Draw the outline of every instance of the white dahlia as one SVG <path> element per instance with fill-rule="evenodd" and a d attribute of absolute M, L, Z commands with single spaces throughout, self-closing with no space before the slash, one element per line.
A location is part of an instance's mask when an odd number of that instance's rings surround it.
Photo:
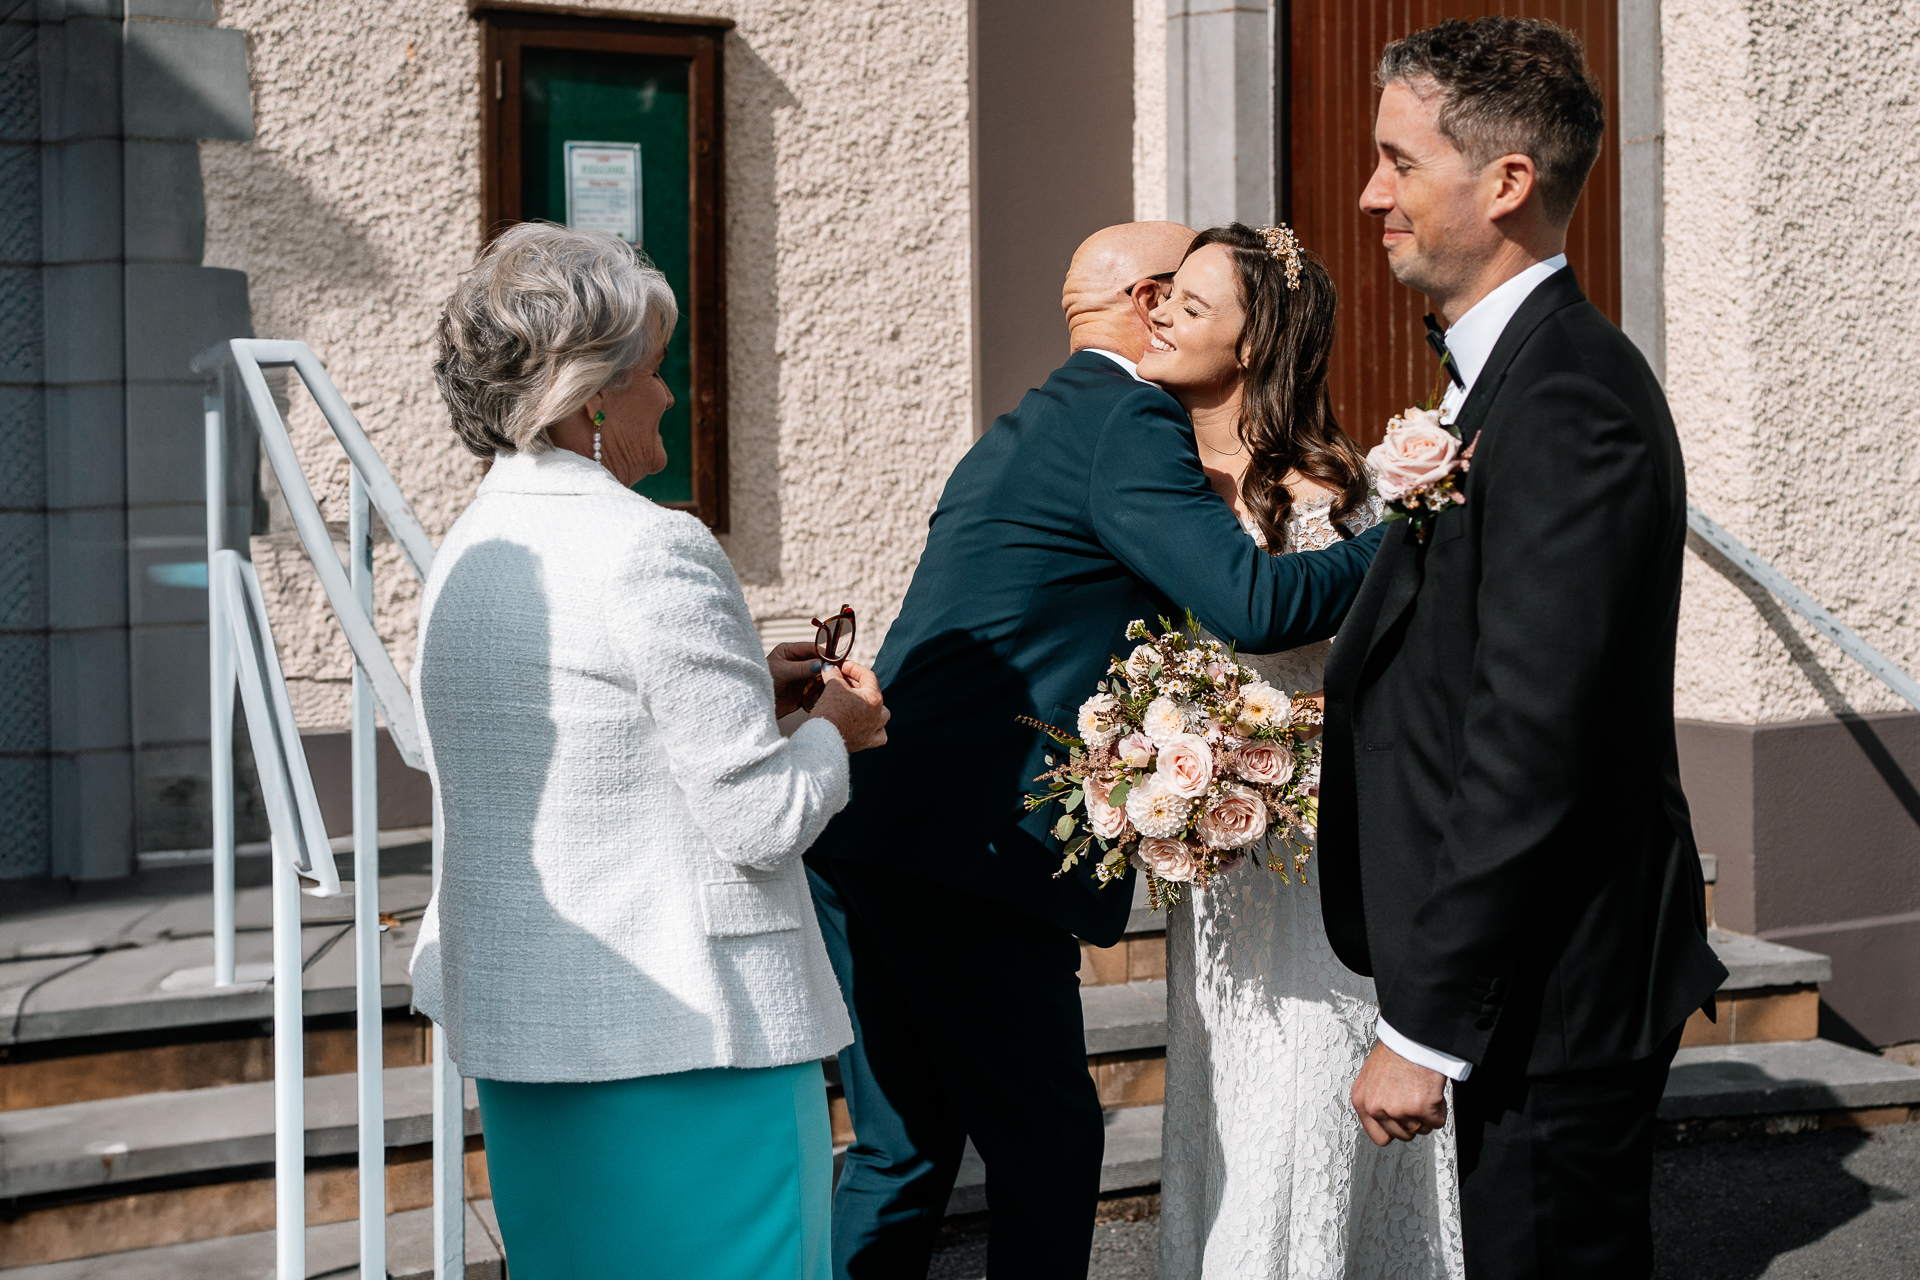
<path fill-rule="evenodd" d="M 1120 736 L 1119 702 L 1112 694 L 1098 693 L 1088 698 L 1079 709 L 1077 717 L 1077 731 L 1090 750 L 1097 751 Z"/>
<path fill-rule="evenodd" d="M 1135 828 L 1144 836 L 1155 838 L 1171 838 L 1179 836 L 1185 829 L 1192 802 L 1167 790 L 1153 778 L 1130 790 L 1125 805 L 1127 816 Z"/>
<path fill-rule="evenodd" d="M 1158 745 L 1163 746 L 1173 738 L 1190 732 L 1192 723 L 1191 714 L 1187 705 L 1173 698 L 1162 696 L 1154 699 L 1145 710 L 1142 720 L 1142 731 Z"/>
<path fill-rule="evenodd" d="M 1253 728 L 1285 726 L 1290 720 L 1291 700 L 1281 691 L 1265 681 L 1257 681 L 1241 689 L 1242 705 L 1239 718 L 1241 724 Z"/>

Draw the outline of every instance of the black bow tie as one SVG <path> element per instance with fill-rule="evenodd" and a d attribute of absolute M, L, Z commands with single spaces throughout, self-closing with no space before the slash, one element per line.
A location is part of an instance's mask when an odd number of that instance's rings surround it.
<path fill-rule="evenodd" d="M 1424 316 L 1427 341 L 1441 361 L 1452 382 L 1464 391 L 1466 384 L 1446 343 L 1444 332 L 1433 314 L 1429 313 Z"/>

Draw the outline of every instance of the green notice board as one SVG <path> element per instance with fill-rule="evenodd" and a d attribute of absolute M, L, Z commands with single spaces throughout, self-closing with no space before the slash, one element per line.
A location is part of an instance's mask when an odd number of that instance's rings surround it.
<path fill-rule="evenodd" d="M 691 198 L 689 156 L 689 59 L 669 56 L 525 47 L 521 72 L 522 217 L 566 224 L 569 210 L 569 144 L 602 144 L 608 155 L 593 156 L 590 168 L 574 157 L 575 206 L 578 224 L 624 233 L 632 224 L 639 246 L 666 276 L 683 314 L 670 342 L 661 372 L 676 400 L 660 425 L 669 460 L 665 470 L 636 484 L 637 491 L 660 502 L 692 502 L 692 379 L 690 325 Z M 630 151 L 616 144 L 638 144 L 637 208 L 629 221 L 623 207 Z M 588 195 L 580 189 L 583 171 L 596 176 L 603 188 Z"/>

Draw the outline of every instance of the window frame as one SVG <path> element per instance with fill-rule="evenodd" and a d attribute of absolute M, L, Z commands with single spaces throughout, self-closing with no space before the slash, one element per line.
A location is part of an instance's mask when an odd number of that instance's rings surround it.
<path fill-rule="evenodd" d="M 731 19 L 617 14 L 587 8 L 493 1 L 471 3 L 469 13 L 481 28 L 481 232 L 484 245 L 522 218 L 521 51 L 531 47 L 660 55 L 690 58 L 689 85 L 690 297 L 682 300 L 682 321 L 689 329 L 692 378 L 691 433 L 691 501 L 660 504 L 692 512 L 718 534 L 728 531 L 727 389 L 722 48 Z"/>

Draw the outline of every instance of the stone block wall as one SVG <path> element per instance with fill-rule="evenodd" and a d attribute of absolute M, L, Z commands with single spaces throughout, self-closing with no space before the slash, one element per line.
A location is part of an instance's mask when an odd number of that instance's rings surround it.
<path fill-rule="evenodd" d="M 6 78 L 0 106 L 0 272 L 0 621 L 8 678 L 0 715 L 0 877 L 53 875 L 89 879 L 130 874 L 137 849 L 205 845 L 208 717 L 200 384 L 186 366 L 193 355 L 216 340 L 251 334 L 244 274 L 201 266 L 205 229 L 198 139 L 251 137 L 244 34 L 214 27 L 211 0 L 47 0 L 9 7 L 0 43 Z"/>
<path fill-rule="evenodd" d="M 0 815 L 0 877 L 34 874 L 46 869 L 49 816 L 47 645 L 47 535 L 45 450 L 44 327 L 41 276 L 40 92 L 38 26 L 32 7 L 13 4 L 0 11 L 0 670 L 8 673 L 0 683 Z"/>

